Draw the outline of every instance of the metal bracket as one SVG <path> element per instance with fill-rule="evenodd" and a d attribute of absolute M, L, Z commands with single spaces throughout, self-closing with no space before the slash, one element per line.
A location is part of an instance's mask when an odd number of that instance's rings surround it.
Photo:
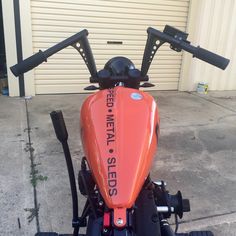
<path fill-rule="evenodd" d="M 179 41 L 183 41 L 187 43 L 191 43 L 188 41 L 187 40 L 188 34 L 182 31 L 180 31 L 180 30 L 168 25 L 166 25 L 163 31 L 163 33 L 167 33 L 166 34 L 173 37 Z M 182 51 L 182 48 L 177 46 L 176 44 L 170 44 L 170 48 L 175 51 L 180 52 Z"/>

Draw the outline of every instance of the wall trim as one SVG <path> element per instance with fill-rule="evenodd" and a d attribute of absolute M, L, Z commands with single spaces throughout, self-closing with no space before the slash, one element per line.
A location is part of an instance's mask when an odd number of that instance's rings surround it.
<path fill-rule="evenodd" d="M 191 71 L 193 57 L 192 59 L 192 54 L 185 52 L 183 52 L 182 60 L 182 64 L 181 68 L 180 77 L 178 88 L 179 91 L 191 91 L 194 85 L 194 81 L 192 76 L 191 75 L 192 69 Z M 190 0 L 189 10 L 187 23 L 187 27 L 186 31 L 189 35 L 188 40 L 194 44 L 196 37 L 197 32 L 196 31 L 196 24 L 200 22 L 198 22 L 199 9 L 201 6 L 201 0 Z"/>
<path fill-rule="evenodd" d="M 25 0 L 23 1 L 19 0 L 20 2 L 20 7 L 21 25 L 22 47 L 23 59 L 33 55 L 33 51 L 32 32 L 32 26 L 31 21 L 32 23 L 31 14 L 31 1 L 29 0 Z M 24 74 L 25 90 L 25 95 L 28 96 L 34 96 L 35 94 L 35 88 L 34 69 Z"/>
<path fill-rule="evenodd" d="M 6 56 L 7 70 L 8 79 L 9 95 L 12 96 L 19 96 L 19 82 L 12 73 L 9 68 L 11 66 L 17 63 L 16 43 L 15 34 L 15 29 L 14 12 L 14 8 L 13 1 L 6 0 L 2 0 L 2 4 L 3 22 L 4 33 L 5 47 Z"/>
<path fill-rule="evenodd" d="M 21 62 L 23 59 L 22 52 L 22 48 L 21 31 L 21 26 L 20 21 L 21 23 L 20 10 L 20 6 L 19 0 L 13 0 L 14 8 L 14 15 L 15 29 L 16 47 L 17 59 L 17 63 Z M 25 87 L 24 78 L 24 74 L 20 74 L 18 78 L 19 80 L 19 93 L 20 97 L 24 97 L 25 95 Z"/>

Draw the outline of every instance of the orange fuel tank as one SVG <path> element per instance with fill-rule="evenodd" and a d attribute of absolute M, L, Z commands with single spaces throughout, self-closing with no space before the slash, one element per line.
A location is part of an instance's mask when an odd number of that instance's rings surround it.
<path fill-rule="evenodd" d="M 159 124 L 159 119 L 157 106 L 153 98 L 148 94 L 138 90 L 118 86 L 112 89 L 108 89 L 102 90 L 88 97 L 82 106 L 81 117 L 81 133 L 84 151 L 90 168 L 101 193 L 108 207 L 114 209 L 122 209 L 131 208 L 135 201 L 150 170 L 150 168 L 157 146 L 157 135 Z"/>

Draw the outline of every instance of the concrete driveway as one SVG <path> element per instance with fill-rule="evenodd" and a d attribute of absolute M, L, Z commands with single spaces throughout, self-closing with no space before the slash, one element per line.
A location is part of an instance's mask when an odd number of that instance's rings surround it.
<path fill-rule="evenodd" d="M 161 133 L 159 141 L 159 149 L 152 170 L 152 178 L 165 180 L 171 193 L 181 190 L 184 197 L 190 199 L 191 205 L 191 213 L 186 213 L 181 223 L 179 232 L 204 229 L 212 230 L 216 236 L 236 236 L 236 91 L 228 92 L 212 92 L 208 95 L 200 95 L 193 93 L 169 92 L 151 92 L 157 101 L 161 118 Z M 62 109 L 70 137 L 69 142 L 75 168 L 77 173 L 81 158 L 83 154 L 79 132 L 79 115 L 81 104 L 88 95 L 54 95 L 37 96 L 30 100 L 0 96 L 0 142 L 1 150 L 0 157 L 0 236 L 17 235 L 34 235 L 36 231 L 54 231 L 62 233 L 71 233 L 71 198 L 66 167 L 61 147 L 55 137 L 49 114 L 53 109 Z M 80 208 L 84 200 L 80 198 Z M 27 104 L 28 113 L 25 112 Z"/>

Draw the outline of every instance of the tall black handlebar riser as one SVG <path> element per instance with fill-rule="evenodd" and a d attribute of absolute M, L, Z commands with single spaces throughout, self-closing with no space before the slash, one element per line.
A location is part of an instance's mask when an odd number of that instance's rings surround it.
<path fill-rule="evenodd" d="M 84 58 L 83 54 L 84 54 L 86 58 L 85 62 L 91 74 L 91 76 L 96 76 L 96 68 L 95 63 L 91 49 L 88 40 L 87 41 L 88 31 L 85 29 L 78 33 L 66 39 L 59 43 L 44 51 L 40 51 L 32 56 L 11 67 L 10 68 L 12 72 L 15 76 L 18 76 L 34 68 L 40 64 L 47 61 L 47 58 L 67 47 L 76 45 L 78 43 L 80 44 L 83 51 L 84 52 L 80 55 Z"/>
<path fill-rule="evenodd" d="M 82 40 L 88 36 L 88 31 L 85 29 L 75 34 L 59 43 L 44 51 L 44 53 L 47 58 L 60 51 L 61 50 Z"/>
<path fill-rule="evenodd" d="M 62 111 L 58 110 L 60 111 L 52 111 L 50 114 L 53 125 L 56 135 L 58 139 L 61 143 L 63 148 L 64 154 L 66 161 L 69 178 L 71 190 L 72 200 L 73 214 L 72 225 L 74 228 L 73 236 L 78 236 L 79 227 L 78 208 L 78 200 L 76 184 L 72 160 L 69 148 L 67 141 L 68 139 L 68 135 L 66 127 L 63 116 Z"/>
<path fill-rule="evenodd" d="M 154 57 L 156 52 L 159 48 L 164 42 L 162 41 L 160 41 L 157 45 L 156 40 L 152 35 L 148 34 L 148 36 L 145 48 L 142 62 L 141 71 L 141 76 L 144 77 L 147 75 L 149 68 Z"/>
<path fill-rule="evenodd" d="M 79 44 L 76 43 L 72 45 L 80 54 L 84 61 L 90 73 L 92 79 L 93 78 L 97 77 L 97 71 L 95 62 L 91 48 L 88 41 L 87 37 L 83 37 Z"/>

